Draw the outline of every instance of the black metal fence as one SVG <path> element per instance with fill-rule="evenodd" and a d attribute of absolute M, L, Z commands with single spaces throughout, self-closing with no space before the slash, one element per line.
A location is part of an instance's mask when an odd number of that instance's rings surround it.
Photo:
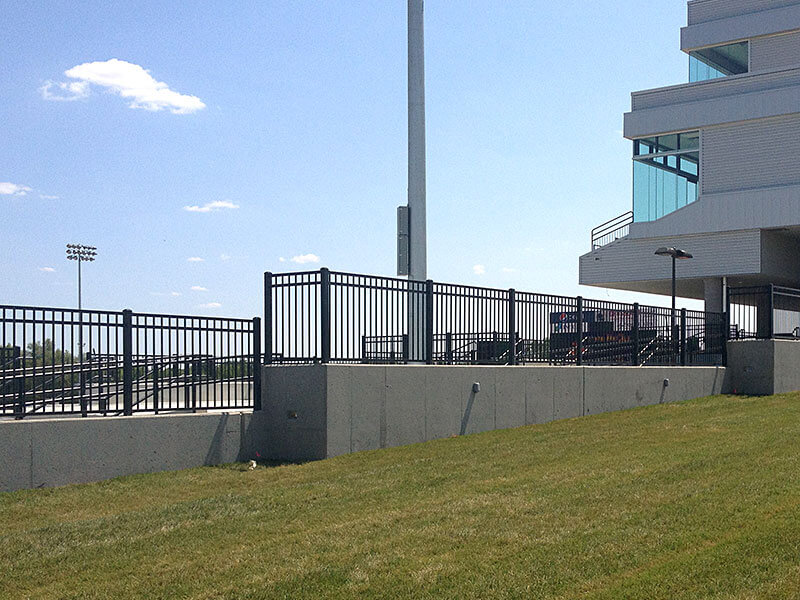
<path fill-rule="evenodd" d="M 729 317 L 729 335 L 731 339 L 745 339 L 800 338 L 800 290 L 772 285 L 765 286 L 729 288 L 727 294 L 727 313 Z"/>
<path fill-rule="evenodd" d="M 546 363 L 551 364 L 642 365 L 710 365 L 725 363 L 725 320 L 723 314 L 681 310 L 673 317 L 668 308 L 469 286 L 337 272 L 325 270 L 279 274 L 265 273 L 265 355 L 269 363 L 326 362 L 357 363 L 504 364 Z"/>
<path fill-rule="evenodd" d="M 135 313 L 129 310 L 107 311 L 15 306 L 0 306 L 0 415 L 26 416 L 70 413 L 110 415 L 129 415 L 139 411 L 153 412 L 226 408 L 259 408 L 261 347 L 260 320 Z"/>

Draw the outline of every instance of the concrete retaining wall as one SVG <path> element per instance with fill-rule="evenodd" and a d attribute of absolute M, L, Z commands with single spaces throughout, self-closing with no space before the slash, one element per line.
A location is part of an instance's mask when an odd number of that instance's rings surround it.
<path fill-rule="evenodd" d="M 731 391 L 742 394 L 753 395 L 768 395 L 800 390 L 800 341 L 788 340 L 745 340 L 728 342 L 728 359 Z"/>
<path fill-rule="evenodd" d="M 309 365 L 299 366 L 265 367 L 263 381 L 263 404 L 267 419 L 272 457 L 289 460 L 314 460 L 363 450 L 402 445 L 462 434 L 514 427 L 665 402 L 677 401 L 726 392 L 725 367 L 563 367 L 421 366 Z M 471 391 L 475 382 L 480 384 L 480 392 Z"/>
<path fill-rule="evenodd" d="M 209 413 L 205 414 L 151 415 L 124 417 L 62 418 L 0 422 L 0 491 L 53 486 L 102 480 L 124 475 L 190 468 L 198 466 L 220 464 L 255 458 L 256 451 L 266 458 L 269 452 L 263 413 Z"/>
<path fill-rule="evenodd" d="M 770 394 L 800 389 L 800 342 L 780 340 L 730 342 L 728 367 L 566 367 L 318 365 L 264 367 L 262 411 L 258 413 L 217 413 L 122 417 L 66 418 L 0 422 L 0 491 L 95 481 L 129 474 L 173 470 L 256 458 L 299 461 L 313 460 L 364 450 L 408 444 L 450 436 L 527 425 L 721 393 Z M 480 383 L 480 391 L 473 393 L 473 383 Z"/>

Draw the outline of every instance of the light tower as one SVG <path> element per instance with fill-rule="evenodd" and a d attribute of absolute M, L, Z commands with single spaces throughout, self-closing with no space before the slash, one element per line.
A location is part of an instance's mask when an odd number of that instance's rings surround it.
<path fill-rule="evenodd" d="M 411 281 L 422 282 L 427 279 L 426 202 L 425 82 L 424 67 L 424 11 L 423 0 L 407 0 L 408 49 L 408 205 L 398 207 L 397 220 L 398 233 L 397 244 L 397 272 L 399 276 L 408 276 Z M 411 284 L 407 307 L 409 347 L 412 360 L 418 361 L 424 353 L 425 312 L 420 293 L 425 289 L 419 284 Z"/>
<path fill-rule="evenodd" d="M 423 0 L 408 0 L 408 192 L 409 226 L 409 265 L 408 274 L 410 279 L 420 281 L 427 280 L 426 231 L 426 145 L 425 102 L 424 37 L 424 11 Z"/>
<path fill-rule="evenodd" d="M 408 0 L 408 164 L 408 198 L 407 205 L 398 207 L 398 225 L 397 272 L 399 276 L 408 276 L 410 280 L 424 281 L 427 277 L 426 234 L 426 152 L 425 107 L 424 42 L 424 19 L 423 0 Z"/>
<path fill-rule="evenodd" d="M 78 289 L 79 336 L 79 360 L 83 363 L 83 340 L 82 317 L 82 294 L 81 271 L 81 262 L 93 262 L 97 254 L 96 247 L 77 244 L 66 244 L 66 251 L 67 259 L 77 261 Z"/>

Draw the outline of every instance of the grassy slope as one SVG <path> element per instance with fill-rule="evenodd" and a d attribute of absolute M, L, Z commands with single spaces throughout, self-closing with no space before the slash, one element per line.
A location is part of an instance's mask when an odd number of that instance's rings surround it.
<path fill-rule="evenodd" d="M 0 598 L 129 598 L 306 598 L 399 597 L 490 598 L 800 598 L 800 394 L 765 398 L 718 397 L 347 456 L 311 464 L 244 471 L 240 465 L 123 478 L 102 483 L 0 495 Z"/>

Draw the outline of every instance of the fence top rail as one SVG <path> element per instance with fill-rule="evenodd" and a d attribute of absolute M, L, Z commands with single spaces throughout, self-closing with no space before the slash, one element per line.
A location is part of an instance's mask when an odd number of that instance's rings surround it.
<path fill-rule="evenodd" d="M 406 290 L 391 287 L 386 289 L 394 291 L 405 291 L 416 293 L 423 291 L 426 281 L 377 275 L 361 274 L 337 271 L 330 271 L 332 285 L 347 286 L 359 286 L 358 282 L 336 280 L 336 278 L 358 278 L 406 286 Z M 598 306 L 591 306 L 591 310 L 633 310 L 637 305 L 642 313 L 658 311 L 669 315 L 671 308 L 667 306 L 655 306 L 588 298 L 582 298 L 585 310 L 588 304 Z M 517 302 L 528 302 L 542 300 L 551 301 L 555 304 L 575 305 L 578 297 L 532 292 L 515 289 L 516 298 Z M 496 288 L 432 281 L 435 294 L 452 294 L 440 288 L 452 288 L 473 291 L 477 293 L 507 294 L 511 289 Z M 321 270 L 313 271 L 273 273 L 273 279 L 287 276 L 320 274 Z M 686 309 L 686 315 L 696 318 L 705 315 L 717 315 L 721 317 L 723 313 L 690 310 Z M 305 281 L 296 285 L 316 284 L 321 283 L 321 278 L 314 281 Z M 290 286 L 295 285 L 290 281 L 279 284 L 283 286 Z M 378 284 L 365 284 L 364 287 L 376 287 Z M 498 300 L 495 296 L 488 300 Z M 731 291 L 743 288 L 730 288 Z M 409 289 L 418 285 L 418 289 Z M 796 291 L 800 296 L 800 290 Z M 678 312 L 682 309 L 676 308 Z"/>
<path fill-rule="evenodd" d="M 773 286 L 774 293 L 781 295 L 794 296 L 800 296 L 800 289 L 778 286 Z"/>
<path fill-rule="evenodd" d="M 46 307 L 19 305 L 0 305 L 0 311 L 14 311 L 23 312 L 23 316 L 17 318 L 13 314 L 4 316 L 0 313 L 0 320 L 21 321 L 25 320 L 38 322 L 50 319 L 32 317 L 25 317 L 24 313 L 39 312 L 66 313 L 85 316 L 96 315 L 101 315 L 122 317 L 125 311 L 116 311 L 92 309 L 84 309 L 61 307 Z M 171 314 L 131 312 L 132 317 L 170 319 L 217 321 L 232 322 L 252 325 L 253 319 L 235 317 L 192 315 L 179 315 Z M 84 321 L 84 325 L 95 325 L 122 326 L 122 320 L 109 322 L 88 322 Z"/>
<path fill-rule="evenodd" d="M 116 311 L 97 309 L 79 309 L 75 307 L 71 308 L 65 307 L 46 307 L 38 306 L 16 305 L 0 305 L 0 310 L 39 312 L 47 312 L 76 313 L 90 314 L 122 316 L 123 311 Z"/>
<path fill-rule="evenodd" d="M 182 320 L 218 321 L 231 323 L 252 324 L 252 319 L 236 317 L 209 316 L 191 315 L 159 314 L 161 313 L 143 313 L 133 312 L 131 317 L 138 318 L 179 319 Z M 146 324 L 138 324 L 141 325 L 148 325 Z M 157 326 L 157 324 L 151 324 Z"/>
<path fill-rule="evenodd" d="M 771 293 L 777 296 L 796 297 L 800 297 L 800 289 L 774 285 L 764 285 L 760 286 L 738 287 L 728 288 L 729 296 L 751 296 Z"/>

